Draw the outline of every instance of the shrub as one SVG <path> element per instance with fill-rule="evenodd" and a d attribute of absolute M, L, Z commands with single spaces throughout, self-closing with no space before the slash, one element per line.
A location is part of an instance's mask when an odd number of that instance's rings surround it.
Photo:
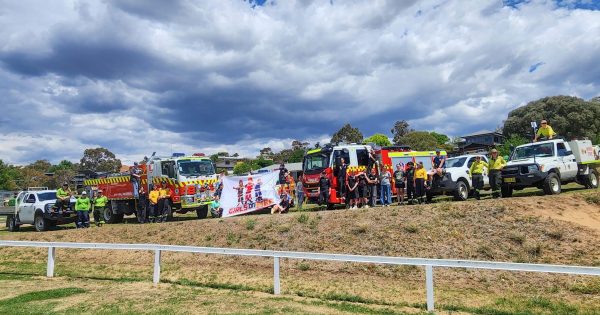
<path fill-rule="evenodd" d="M 256 224 L 256 220 L 254 219 L 248 219 L 246 222 L 246 229 L 249 230 L 254 230 Z"/>
<path fill-rule="evenodd" d="M 306 213 L 302 213 L 301 215 L 297 217 L 297 221 L 300 223 L 304 224 L 304 223 L 308 222 L 309 218 L 309 215 Z"/>
<path fill-rule="evenodd" d="M 412 224 L 408 224 L 403 227 L 404 231 L 406 231 L 408 233 L 414 234 L 418 232 L 419 230 L 419 229 L 416 225 Z"/>

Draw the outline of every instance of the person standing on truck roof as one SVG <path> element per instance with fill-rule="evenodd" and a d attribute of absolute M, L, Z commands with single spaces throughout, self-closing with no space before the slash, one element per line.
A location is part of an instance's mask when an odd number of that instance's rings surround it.
<path fill-rule="evenodd" d="M 470 168 L 470 174 L 472 179 L 472 183 L 474 191 L 474 195 L 477 200 L 480 200 L 480 190 L 483 189 L 484 184 L 483 177 L 484 168 L 489 168 L 488 163 L 481 160 L 481 156 L 476 156 L 475 160 L 472 164 Z"/>
<path fill-rule="evenodd" d="M 368 184 L 369 182 L 369 203 L 371 207 L 375 207 L 376 206 L 377 194 L 377 188 L 378 178 L 376 169 L 371 169 L 370 173 L 367 178 Z"/>
<path fill-rule="evenodd" d="M 330 180 L 327 178 L 326 173 L 327 172 L 323 171 L 319 180 L 319 205 L 326 205 L 329 201 Z"/>
<path fill-rule="evenodd" d="M 94 202 L 94 209 L 93 213 L 94 221 L 96 226 L 99 226 L 105 223 L 102 219 L 102 214 L 108 202 L 108 198 L 104 195 L 102 190 L 98 190 L 97 195 L 93 202 Z"/>
<path fill-rule="evenodd" d="M 137 199 L 139 198 L 139 185 L 141 178 L 142 171 L 139 167 L 138 162 L 134 162 L 134 166 L 130 169 L 130 181 L 132 181 L 134 198 Z"/>
<path fill-rule="evenodd" d="M 502 156 L 499 156 L 497 149 L 491 149 L 491 157 L 489 161 L 489 180 L 492 191 L 492 197 L 497 199 L 501 195 L 500 191 L 501 181 L 501 171 L 507 163 Z"/>
<path fill-rule="evenodd" d="M 556 134 L 550 125 L 549 126 L 546 120 L 542 120 L 541 122 L 541 126 L 538 130 L 535 136 L 534 141 L 535 142 L 537 142 L 540 137 L 545 138 L 549 140 L 555 138 Z"/>
<path fill-rule="evenodd" d="M 380 190 L 380 201 L 382 205 L 382 206 L 387 207 L 391 204 L 391 176 L 390 172 L 386 169 L 383 169 L 380 176 L 380 181 L 381 185 Z"/>
<path fill-rule="evenodd" d="M 407 166 L 405 171 L 406 185 L 407 204 L 411 204 L 414 202 L 415 194 L 415 172 L 414 163 L 411 161 L 406 164 L 406 166 Z"/>
<path fill-rule="evenodd" d="M 160 188 L 158 184 L 152 187 L 152 189 L 149 194 L 149 222 L 153 223 L 157 221 L 158 213 L 158 208 L 160 192 Z"/>
<path fill-rule="evenodd" d="M 78 228 L 89 228 L 90 224 L 89 223 L 89 212 L 91 205 L 90 199 L 87 196 L 86 191 L 82 191 L 81 196 L 76 200 L 75 209 L 77 213 L 76 226 Z"/>
<path fill-rule="evenodd" d="M 419 162 L 417 165 L 417 168 L 414 174 L 415 182 L 415 187 L 416 199 L 417 197 L 419 203 L 424 203 L 425 189 L 427 177 L 427 172 L 424 167 L 423 162 Z"/>
<path fill-rule="evenodd" d="M 404 201 L 405 185 L 406 187 L 405 180 L 405 175 L 404 168 L 401 162 L 396 166 L 396 170 L 393 175 L 394 180 L 394 184 L 397 190 L 397 195 L 398 205 L 402 205 Z"/>
<path fill-rule="evenodd" d="M 57 199 L 53 207 L 55 212 L 58 212 L 59 210 L 63 210 L 68 206 L 70 205 L 70 198 L 72 193 L 68 186 L 68 182 L 65 182 L 56 192 L 56 197 Z"/>

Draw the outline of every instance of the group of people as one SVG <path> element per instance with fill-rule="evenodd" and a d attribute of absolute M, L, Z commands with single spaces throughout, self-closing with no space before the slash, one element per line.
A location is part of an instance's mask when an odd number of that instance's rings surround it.
<path fill-rule="evenodd" d="M 97 226 L 104 224 L 102 217 L 102 213 L 108 202 L 108 198 L 104 196 L 102 190 L 98 190 L 96 194 L 93 198 L 89 197 L 86 191 L 83 191 L 77 198 L 75 202 L 74 209 L 76 216 L 75 222 L 77 228 L 90 228 L 90 219 L 89 212 L 93 210 L 94 221 Z M 70 205 L 70 200 L 73 193 L 66 182 L 56 190 L 56 201 L 52 209 L 55 213 L 64 212 Z"/>

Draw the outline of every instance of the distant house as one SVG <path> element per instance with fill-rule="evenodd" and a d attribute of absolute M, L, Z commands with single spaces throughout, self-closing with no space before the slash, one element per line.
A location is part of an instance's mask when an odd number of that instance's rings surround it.
<path fill-rule="evenodd" d="M 227 170 L 228 172 L 233 171 L 234 166 L 239 162 L 245 162 L 249 160 L 248 158 L 240 157 L 223 156 L 219 156 L 215 164 L 216 168 L 223 169 Z"/>
<path fill-rule="evenodd" d="M 487 152 L 493 148 L 502 144 L 503 144 L 505 139 L 502 133 L 495 131 L 481 131 L 472 134 L 460 137 L 465 141 L 459 142 L 458 148 L 459 154 L 467 154 L 481 152 Z"/>
<path fill-rule="evenodd" d="M 297 162 L 299 163 L 285 163 L 285 166 L 288 170 L 294 179 L 295 181 L 299 178 L 298 177 L 302 172 L 302 162 Z M 279 164 L 275 164 L 253 171 L 253 173 L 277 172 L 279 172 Z"/>

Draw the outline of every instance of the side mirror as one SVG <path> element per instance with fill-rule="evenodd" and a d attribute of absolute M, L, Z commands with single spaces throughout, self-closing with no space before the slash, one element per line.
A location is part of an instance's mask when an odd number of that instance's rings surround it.
<path fill-rule="evenodd" d="M 565 156 L 572 155 L 573 153 L 573 151 L 569 150 L 564 152 Z"/>

